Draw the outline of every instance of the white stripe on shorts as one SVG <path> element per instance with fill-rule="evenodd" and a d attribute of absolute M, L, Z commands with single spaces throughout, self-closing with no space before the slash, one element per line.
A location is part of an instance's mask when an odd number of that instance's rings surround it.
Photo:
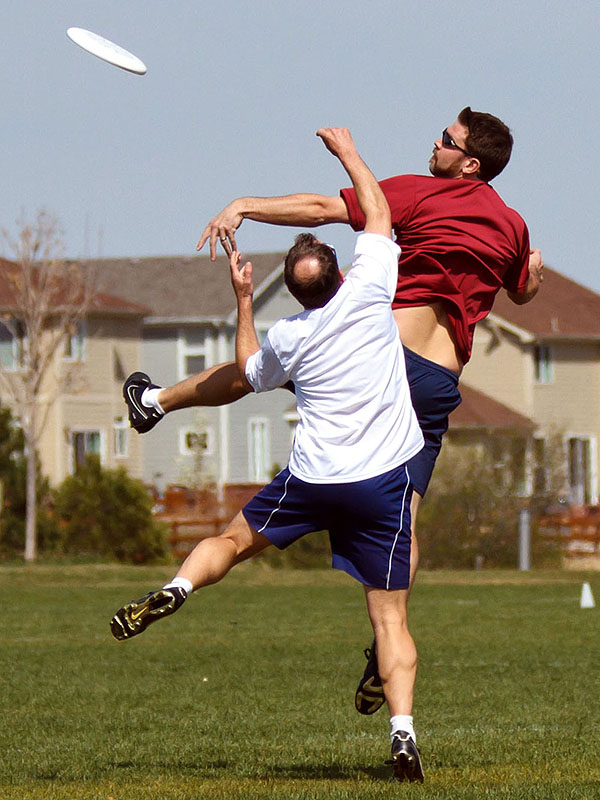
<path fill-rule="evenodd" d="M 289 481 L 293 474 L 290 473 L 284 485 L 284 490 L 276 508 L 272 511 L 264 525 L 258 530 L 258 534 L 265 530 L 274 514 L 279 510 L 287 492 L 287 486 Z"/>
<path fill-rule="evenodd" d="M 393 557 L 398 538 L 402 530 L 404 510 L 407 492 L 410 484 L 410 479 L 407 465 L 405 464 L 405 469 L 407 481 L 402 501 L 400 520 L 400 527 L 395 536 L 393 545 L 390 553 L 388 565 L 388 571 L 386 581 L 386 589 L 389 589 Z"/>

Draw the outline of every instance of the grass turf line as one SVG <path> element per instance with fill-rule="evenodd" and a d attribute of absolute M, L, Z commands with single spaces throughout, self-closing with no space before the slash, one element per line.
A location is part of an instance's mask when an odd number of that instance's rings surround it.
<path fill-rule="evenodd" d="M 360 586 L 335 572 L 290 572 L 245 568 L 192 597 L 179 613 L 130 642 L 113 641 L 107 622 L 118 606 L 161 584 L 165 570 L 92 567 L 0 568 L 0 599 L 5 615 L 0 637 L 0 665 L 4 688 L 0 704 L 1 798 L 96 798 L 122 800 L 210 798 L 384 798 L 418 792 L 420 798 L 491 798 L 557 800 L 600 796 L 600 770 L 597 757 L 598 610 L 580 610 L 578 602 L 582 579 L 588 580 L 600 598 L 600 578 L 567 573 L 535 573 L 515 582 L 515 573 L 420 575 L 411 600 L 411 625 L 421 656 L 414 715 L 426 773 L 425 786 L 400 786 L 388 783 L 388 721 L 384 710 L 367 719 L 353 711 L 353 693 L 365 661 L 360 650 L 371 640 Z"/>

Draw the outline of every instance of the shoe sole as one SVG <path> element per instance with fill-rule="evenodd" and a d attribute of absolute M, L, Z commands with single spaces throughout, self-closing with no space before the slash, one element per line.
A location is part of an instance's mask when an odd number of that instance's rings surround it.
<path fill-rule="evenodd" d="M 370 648 L 365 649 L 364 653 L 367 658 L 367 665 L 366 667 L 355 694 L 355 707 L 358 712 L 363 715 L 369 715 L 373 714 L 381 708 L 385 701 L 382 683 L 378 672 L 378 668 L 376 656 L 376 642 L 374 638 Z"/>
<path fill-rule="evenodd" d="M 418 782 L 423 783 L 424 779 L 423 771 L 418 758 L 413 755 L 406 753 L 400 753 L 389 762 L 393 765 L 394 780 L 397 782 Z"/>
<path fill-rule="evenodd" d="M 143 598 L 139 601 L 128 604 L 117 611 L 109 623 L 112 635 L 118 640 L 128 639 L 143 632 L 151 623 L 172 613 L 177 610 L 176 598 L 170 591 L 159 590 Z M 162 600 L 167 601 L 158 606 L 152 605 Z"/>
<path fill-rule="evenodd" d="M 145 433 L 150 431 L 160 420 L 155 418 L 151 413 L 151 409 L 143 407 L 137 400 L 129 390 L 132 385 L 139 387 L 140 384 L 147 388 L 153 385 L 150 378 L 146 373 L 140 372 L 135 372 L 130 375 L 123 385 L 122 394 L 128 409 L 128 416 L 130 427 L 140 433 Z"/>
<path fill-rule="evenodd" d="M 371 677 L 367 681 L 358 688 L 355 697 L 355 705 L 356 709 L 360 714 L 367 715 L 373 714 L 381 708 L 385 701 L 385 698 L 382 685 L 372 683 L 375 678 Z"/>

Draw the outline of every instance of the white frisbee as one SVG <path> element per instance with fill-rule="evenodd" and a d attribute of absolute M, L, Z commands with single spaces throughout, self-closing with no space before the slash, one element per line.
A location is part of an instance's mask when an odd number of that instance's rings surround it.
<path fill-rule="evenodd" d="M 140 59 L 130 52 L 111 41 L 88 30 L 76 27 L 69 27 L 66 35 L 76 44 L 88 52 L 109 63 L 127 71 L 144 76 L 147 70 L 145 65 Z"/>

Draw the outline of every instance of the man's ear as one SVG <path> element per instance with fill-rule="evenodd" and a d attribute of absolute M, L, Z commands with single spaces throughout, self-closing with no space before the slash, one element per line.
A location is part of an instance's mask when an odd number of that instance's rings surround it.
<path fill-rule="evenodd" d="M 466 160 L 462 167 L 462 171 L 463 175 L 471 177 L 477 176 L 481 167 L 480 161 L 477 158 L 469 156 Z"/>

